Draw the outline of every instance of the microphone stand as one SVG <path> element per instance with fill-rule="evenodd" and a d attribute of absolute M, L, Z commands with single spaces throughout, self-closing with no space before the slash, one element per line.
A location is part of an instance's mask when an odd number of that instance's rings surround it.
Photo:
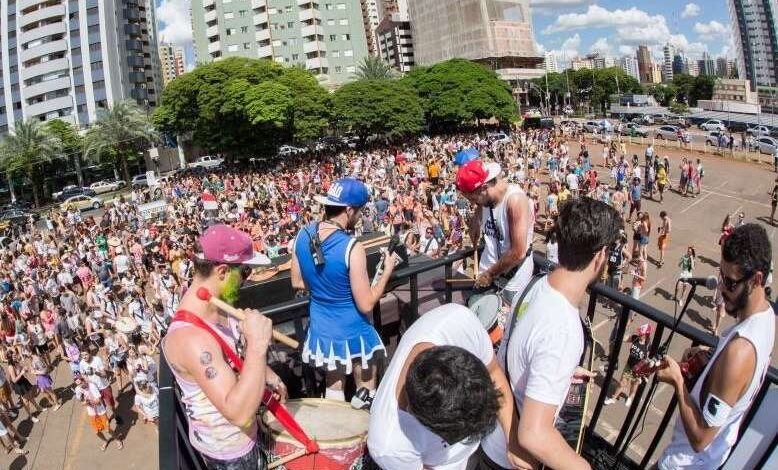
<path fill-rule="evenodd" d="M 638 425 L 645 415 L 659 382 L 654 374 L 646 399 L 643 402 L 634 422 L 624 441 L 621 448 L 617 454 L 613 468 L 617 470 L 619 469 L 625 453 L 632 441 Z M 694 295 L 698 284 L 691 284 L 691 288 L 681 311 L 678 315 L 672 328 L 670 334 L 663 344 L 658 348 L 655 358 L 661 360 L 665 355 L 672 339 Z M 676 283 L 676 293 L 678 283 L 684 281 L 680 278 Z"/>

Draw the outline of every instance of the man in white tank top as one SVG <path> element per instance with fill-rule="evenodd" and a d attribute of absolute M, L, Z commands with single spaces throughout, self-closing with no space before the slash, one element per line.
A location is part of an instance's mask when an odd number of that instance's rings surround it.
<path fill-rule="evenodd" d="M 457 188 L 474 207 L 474 212 L 468 223 L 472 242 L 477 243 L 483 231 L 484 247 L 479 264 L 479 275 L 475 282 L 477 287 L 489 287 L 498 276 L 507 280 L 504 286 L 503 297 L 509 305 L 516 294 L 522 291 L 529 281 L 533 272 L 533 264 L 530 250 L 533 236 L 533 206 L 522 189 L 515 185 L 510 185 L 500 177 L 501 167 L 498 163 L 473 160 L 460 167 L 456 177 Z"/>
<path fill-rule="evenodd" d="M 760 388 L 770 363 L 775 337 L 775 320 L 773 310 L 766 297 L 764 287 L 770 267 L 772 256 L 770 241 L 764 228 L 756 224 L 746 224 L 734 230 L 723 244 L 720 271 L 722 282 L 721 291 L 726 312 L 738 321 L 723 333 L 716 348 L 704 368 L 691 392 L 687 390 L 679 365 L 673 358 L 666 358 L 666 367 L 657 373 L 659 380 L 672 385 L 678 398 L 679 415 L 676 421 L 672 442 L 668 445 L 658 463 L 659 469 L 717 469 L 724 463 L 736 441 L 740 425 Z M 685 359 L 698 355 L 701 351 L 687 351 Z"/>

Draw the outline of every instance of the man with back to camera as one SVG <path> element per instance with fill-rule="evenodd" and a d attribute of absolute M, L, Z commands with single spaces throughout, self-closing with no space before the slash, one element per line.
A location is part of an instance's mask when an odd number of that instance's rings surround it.
<path fill-rule="evenodd" d="M 735 229 L 723 243 L 720 266 L 721 292 L 726 313 L 736 318 L 736 323 L 724 332 L 691 391 L 687 390 L 678 362 L 670 357 L 665 357 L 665 367 L 657 372 L 658 379 L 673 386 L 678 402 L 678 414 L 671 442 L 665 450 L 657 465 L 659 469 L 715 469 L 723 465 L 736 441 L 741 422 L 758 392 L 769 367 L 775 339 L 775 319 L 773 309 L 765 295 L 765 283 L 771 266 L 772 250 L 766 231 L 760 224 L 746 224 Z M 684 354 L 684 361 L 698 355 L 704 356 L 706 351 L 693 347 Z"/>
<path fill-rule="evenodd" d="M 266 357 L 272 331 L 272 321 L 255 310 L 242 310 L 247 317 L 239 324 L 219 311 L 217 307 L 197 297 L 198 288 L 205 288 L 213 295 L 231 304 L 238 300 L 239 289 L 250 273 L 252 266 L 270 264 L 266 256 L 254 252 L 251 236 L 226 225 L 217 224 L 205 231 L 199 241 L 202 252 L 195 256 L 193 282 L 180 301 L 178 313 L 170 325 L 162 344 L 162 349 L 180 388 L 189 424 L 189 438 L 192 446 L 203 455 L 207 468 L 223 470 L 244 470 L 264 468 L 257 436 L 256 416 L 266 385 L 273 389 L 283 398 L 286 393 L 283 383 L 267 364 Z M 197 317 L 234 352 L 239 342 L 238 326 L 245 340 L 243 367 L 238 375 L 219 342 L 209 331 L 192 321 L 179 319 L 181 312 Z"/>
<path fill-rule="evenodd" d="M 464 470 L 471 455 L 477 448 L 481 438 L 492 430 L 498 422 L 501 429 L 509 429 L 513 415 L 513 403 L 507 381 L 497 363 L 489 337 L 475 315 L 466 307 L 455 304 L 446 304 L 423 314 L 403 335 L 378 389 L 371 411 L 368 445 L 371 457 L 383 470 L 412 470 L 425 469 L 448 470 Z M 515 457 L 516 468 L 531 468 Z"/>
<path fill-rule="evenodd" d="M 509 441 L 544 465 L 559 470 L 590 469 L 589 464 L 571 448 L 554 425 L 555 419 L 566 398 L 571 381 L 589 378 L 595 374 L 577 368 L 584 346 L 584 339 L 578 307 L 586 293 L 587 286 L 598 279 L 607 265 L 609 254 L 623 227 L 621 217 L 613 208 L 602 202 L 584 197 L 569 201 L 561 210 L 557 225 L 559 265 L 547 276 L 536 281 L 514 309 L 515 327 L 509 320 L 497 357 L 509 381 L 516 403 L 518 422 L 516 436 Z M 506 456 L 506 437 L 499 426 L 483 440 L 478 455 L 478 470 L 512 468 Z"/>
<path fill-rule="evenodd" d="M 501 294 L 506 303 L 510 304 L 518 292 L 522 291 L 531 278 L 534 266 L 532 259 L 531 247 L 533 234 L 534 208 L 530 200 L 519 186 L 510 184 L 500 177 L 501 167 L 498 163 L 472 160 L 459 168 L 456 177 L 456 187 L 474 207 L 474 211 L 468 222 L 470 237 L 473 244 L 477 244 L 482 231 L 484 235 L 484 248 L 479 261 L 479 275 L 475 282 L 476 287 L 486 288 L 492 285 L 497 277 L 508 279 Z"/>

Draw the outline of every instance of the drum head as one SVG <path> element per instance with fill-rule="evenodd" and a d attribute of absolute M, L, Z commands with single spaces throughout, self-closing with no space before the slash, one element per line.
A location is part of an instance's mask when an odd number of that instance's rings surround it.
<path fill-rule="evenodd" d="M 323 399 L 297 399 L 287 401 L 284 405 L 308 436 L 312 439 L 316 440 L 321 448 L 338 447 L 361 442 L 365 440 L 369 424 L 369 413 L 362 410 L 355 410 L 349 403 Z M 276 441 L 296 442 L 270 413 L 265 413 L 265 419 Z"/>
<path fill-rule="evenodd" d="M 497 294 L 489 293 L 487 294 L 476 294 L 470 297 L 468 304 L 469 309 L 476 315 L 481 323 L 488 332 L 495 324 L 497 320 L 497 316 L 502 305 L 501 299 Z"/>

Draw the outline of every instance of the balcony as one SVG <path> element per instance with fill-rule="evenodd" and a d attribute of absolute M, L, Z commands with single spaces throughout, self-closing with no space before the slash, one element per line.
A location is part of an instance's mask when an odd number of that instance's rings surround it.
<path fill-rule="evenodd" d="M 265 30 L 256 31 L 255 34 L 255 40 L 258 41 L 263 41 L 270 40 L 271 36 L 271 34 L 270 29 L 263 29 Z"/>
<path fill-rule="evenodd" d="M 66 95 L 30 105 L 25 108 L 25 115 L 32 117 L 43 115 L 56 111 L 68 108 L 73 108 L 73 100 L 70 95 Z"/>
<path fill-rule="evenodd" d="M 70 76 L 66 76 L 52 80 L 44 81 L 33 85 L 27 86 L 22 88 L 23 98 L 27 99 L 41 94 L 63 89 L 71 88 Z"/>
<path fill-rule="evenodd" d="M 207 28 L 206 29 L 206 37 L 209 38 L 219 35 L 219 31 L 218 24 L 217 25 L 211 26 Z"/>
<path fill-rule="evenodd" d="M 57 34 L 65 34 L 67 31 L 67 24 L 63 21 L 54 23 L 25 32 L 20 32 L 18 42 L 20 44 L 24 44 L 31 41 Z"/>
<path fill-rule="evenodd" d="M 141 36 L 141 26 L 137 24 L 125 24 L 124 26 L 124 30 L 125 34 L 131 35 L 136 37 Z"/>
<path fill-rule="evenodd" d="M 269 46 L 258 46 L 257 51 L 257 57 L 261 59 L 265 58 L 270 59 L 272 59 L 273 52 L 272 50 L 272 46 L 268 45 Z"/>
<path fill-rule="evenodd" d="M 297 0 L 297 5 L 300 6 L 307 6 L 313 4 L 311 3 L 316 3 L 312 0 Z"/>
<path fill-rule="evenodd" d="M 203 3 L 203 8 L 207 8 L 207 7 L 215 5 L 215 0 L 203 0 L 202 5 Z"/>
<path fill-rule="evenodd" d="M 270 20 L 266 10 L 265 12 L 254 15 L 254 26 L 262 25 L 263 24 L 267 24 Z"/>
<path fill-rule="evenodd" d="M 220 41 L 217 41 L 209 43 L 207 48 L 208 52 L 212 54 L 215 52 L 220 51 Z"/>
<path fill-rule="evenodd" d="M 259 9 L 265 7 L 266 9 L 267 5 L 267 0 L 251 0 L 251 5 L 252 9 Z"/>
<path fill-rule="evenodd" d="M 129 72 L 129 79 L 130 83 L 145 83 L 146 81 L 146 76 L 144 72 Z"/>
<path fill-rule="evenodd" d="M 144 57 L 141 55 L 132 55 L 127 57 L 127 64 L 131 67 L 143 67 L 146 65 L 146 61 Z"/>
<path fill-rule="evenodd" d="M 217 10 L 213 9 L 215 10 L 207 11 L 204 16 L 205 23 L 209 23 L 209 22 L 217 20 Z"/>
<path fill-rule="evenodd" d="M 20 79 L 23 81 L 42 75 L 61 70 L 67 70 L 69 67 L 69 61 L 67 57 L 57 59 L 35 65 L 21 70 Z"/>
<path fill-rule="evenodd" d="M 324 28 L 320 25 L 308 25 L 301 28 L 301 37 L 320 36 L 324 36 Z"/>
<path fill-rule="evenodd" d="M 63 17 L 65 14 L 65 6 L 60 4 L 43 8 L 27 14 L 19 15 L 19 18 L 17 22 L 17 27 L 21 28 L 41 20 L 56 17 Z"/>
<path fill-rule="evenodd" d="M 321 68 L 327 68 L 328 66 L 327 59 L 323 57 L 314 57 L 316 58 L 306 59 L 305 63 L 306 65 L 306 69 L 311 70 L 317 70 Z"/>
<path fill-rule="evenodd" d="M 310 21 L 315 20 L 321 21 L 322 17 L 320 10 L 313 8 L 302 10 L 299 13 L 299 21 L 306 22 Z"/>
<path fill-rule="evenodd" d="M 311 41 L 303 44 L 303 50 L 305 54 L 307 54 L 316 51 L 326 51 L 326 43 L 323 41 Z"/>
<path fill-rule="evenodd" d="M 53 41 L 24 50 L 20 50 L 20 54 L 21 62 L 25 62 L 31 59 L 44 56 L 53 53 L 67 51 L 67 42 L 63 39 L 61 40 Z"/>
<path fill-rule="evenodd" d="M 143 43 L 139 40 L 131 39 L 125 41 L 127 51 L 142 51 L 143 47 Z"/>

